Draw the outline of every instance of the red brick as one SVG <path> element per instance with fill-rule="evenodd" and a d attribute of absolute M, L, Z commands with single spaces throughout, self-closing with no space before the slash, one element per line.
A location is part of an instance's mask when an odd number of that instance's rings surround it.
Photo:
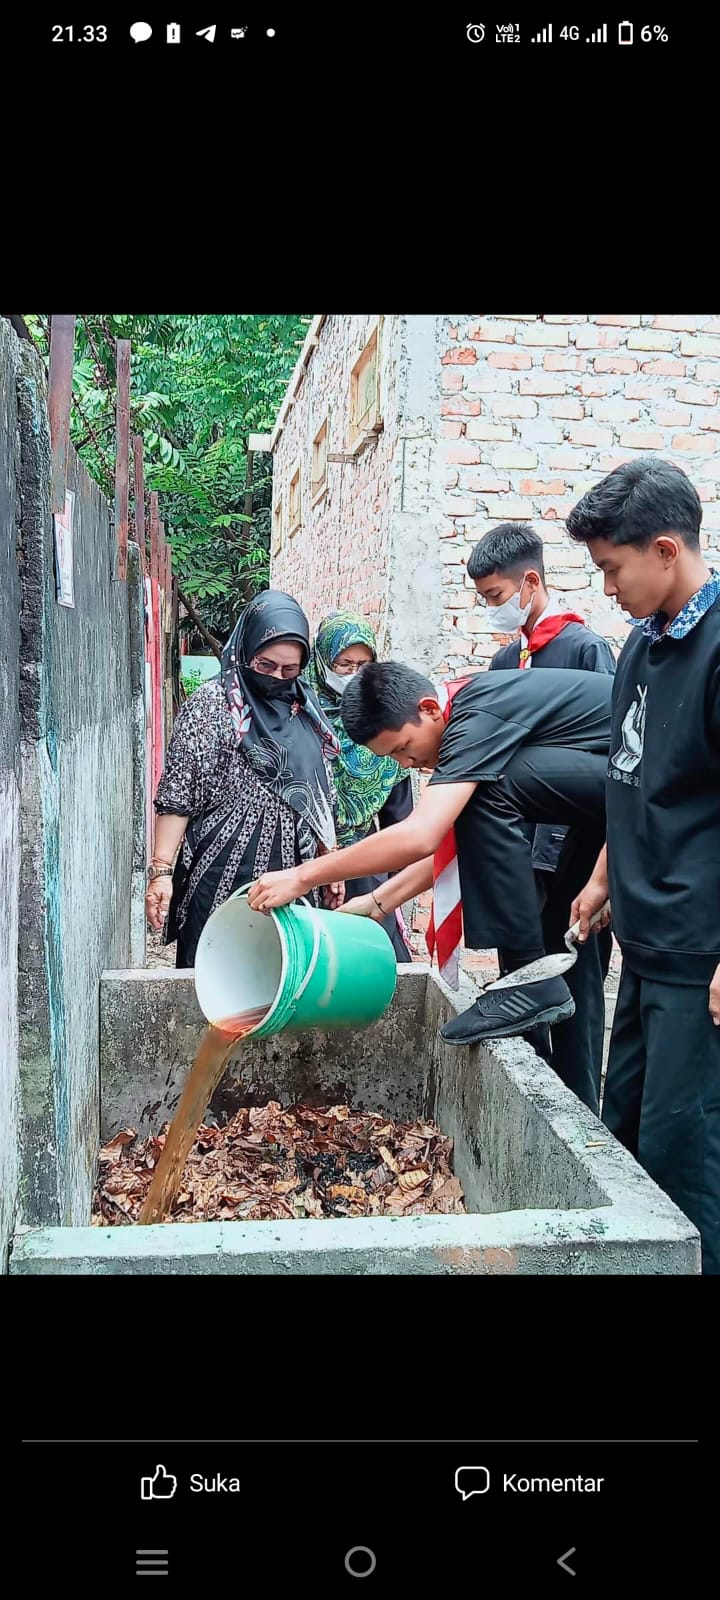
<path fill-rule="evenodd" d="M 537 368 L 531 377 L 520 378 L 519 391 L 521 395 L 552 396 L 558 396 L 565 393 L 565 384 L 559 379 L 543 375 Z"/>
<path fill-rule="evenodd" d="M 698 362 L 695 371 L 695 377 L 698 382 L 703 383 L 717 384 L 720 376 L 720 366 L 716 360 L 710 361 Z"/>
<path fill-rule="evenodd" d="M 463 374 L 454 372 L 444 371 L 442 375 L 442 387 L 445 392 L 461 391 L 463 387 Z"/>
<path fill-rule="evenodd" d="M 598 355 L 594 361 L 594 370 L 599 373 L 612 373 L 627 374 L 637 372 L 639 364 L 637 360 L 626 356 L 612 355 Z"/>
<path fill-rule="evenodd" d="M 567 328 L 558 326 L 551 328 L 540 321 L 526 326 L 519 330 L 519 338 L 521 342 L 527 345 L 536 347 L 551 346 L 566 348 L 569 342 L 569 333 Z"/>
<path fill-rule="evenodd" d="M 593 316 L 592 321 L 599 325 L 608 325 L 622 327 L 636 327 L 640 325 L 640 314 L 636 315 L 613 315 Z"/>
<path fill-rule="evenodd" d="M 444 504 L 444 513 L 451 518 L 463 518 L 467 516 L 472 516 L 477 512 L 477 508 L 475 500 L 467 496 L 460 496 L 447 499 Z M 458 531 L 454 526 L 446 529 L 442 536 L 449 537 L 455 536 Z"/>
<path fill-rule="evenodd" d="M 441 417 L 478 416 L 481 412 L 481 400 L 474 400 L 462 393 L 453 398 L 441 404 Z"/>
<path fill-rule="evenodd" d="M 715 440 L 706 434 L 697 435 L 675 435 L 672 440 L 672 448 L 679 451 L 708 455 L 713 454 L 717 449 L 717 444 Z"/>
<path fill-rule="evenodd" d="M 720 317 L 712 317 L 703 326 L 703 332 L 708 335 L 720 335 Z"/>
<path fill-rule="evenodd" d="M 672 407 L 668 409 L 663 409 L 658 407 L 653 410 L 653 420 L 661 427 L 686 427 L 691 424 L 692 416 L 690 409 L 679 407 Z"/>
<path fill-rule="evenodd" d="M 555 522 L 559 519 L 564 521 L 576 504 L 579 496 L 565 498 L 561 497 L 554 498 L 542 515 L 543 521 L 547 522 L 551 520 Z M 543 535 L 546 539 L 548 530 L 543 529 Z M 558 534 L 556 542 L 563 536 Z"/>
<path fill-rule="evenodd" d="M 636 383 L 627 383 L 623 385 L 622 393 L 626 398 L 639 400 L 648 406 L 657 405 L 663 406 L 672 403 L 674 385 L 654 385 L 641 380 Z"/>
<path fill-rule="evenodd" d="M 496 368 L 502 368 L 514 370 L 528 369 L 533 365 L 530 355 L 521 351 L 509 350 L 505 351 L 491 352 L 488 358 L 488 366 Z"/>
<path fill-rule="evenodd" d="M 617 393 L 618 381 L 617 375 L 586 375 L 578 386 L 578 392 L 584 397 L 590 398 L 597 397 L 605 397 Z"/>
<path fill-rule="evenodd" d="M 699 320 L 697 316 L 687 315 L 669 316 L 656 316 L 653 323 L 654 328 L 684 332 L 695 332 L 698 327 Z"/>
<path fill-rule="evenodd" d="M 617 452 L 606 453 L 600 456 L 597 464 L 600 471 L 606 474 L 612 472 L 617 467 L 625 464 L 634 458 L 626 453 Z"/>
<path fill-rule="evenodd" d="M 697 419 L 702 430 L 710 430 L 714 432 L 720 431 L 720 407 L 707 411 Z"/>
<path fill-rule="evenodd" d="M 657 449 L 662 449 L 665 441 L 661 432 L 631 427 L 620 433 L 620 445 L 624 447 L 650 450 Z"/>
<path fill-rule="evenodd" d="M 442 365 L 474 365 L 477 361 L 477 353 L 469 348 L 465 347 L 457 350 L 449 350 L 442 358 Z"/>
<path fill-rule="evenodd" d="M 447 331 L 448 337 L 452 339 L 457 339 L 458 335 L 458 331 L 457 327 L 450 327 Z"/>
<path fill-rule="evenodd" d="M 471 439 L 486 441 L 510 441 L 513 436 L 512 423 L 496 423 L 482 419 L 469 419 L 466 425 L 466 436 Z"/>
<path fill-rule="evenodd" d="M 441 433 L 442 437 L 450 439 L 459 439 L 462 435 L 464 424 L 459 421 L 443 421 L 441 425 Z"/>
<path fill-rule="evenodd" d="M 678 401 L 682 401 L 689 405 L 708 406 L 713 406 L 717 404 L 718 396 L 718 387 L 703 386 L 696 383 L 686 383 L 676 386 L 675 394 Z M 716 376 L 720 381 L 720 364 Z"/>
<path fill-rule="evenodd" d="M 558 496 L 563 494 L 565 486 L 563 478 L 550 480 L 524 479 L 520 481 L 520 495 L 536 496 L 553 495 Z"/>
<path fill-rule="evenodd" d="M 598 427 L 589 422 L 570 429 L 569 438 L 571 444 L 588 445 L 596 447 L 603 447 L 610 446 L 613 441 L 612 429 Z"/>
<path fill-rule="evenodd" d="M 628 422 L 636 420 L 640 417 L 641 411 L 640 403 L 636 401 L 631 401 L 618 396 L 605 401 L 599 401 L 593 408 L 593 417 L 602 422 Z"/>
<path fill-rule="evenodd" d="M 550 417 L 572 420 L 582 420 L 585 414 L 585 409 L 579 400 L 571 397 L 548 401 L 544 409 Z"/>
<path fill-rule="evenodd" d="M 448 472 L 445 478 L 444 487 L 447 489 L 453 489 L 457 487 L 459 482 L 459 471 L 457 469 Z"/>
<path fill-rule="evenodd" d="M 558 449 L 548 451 L 544 463 L 550 470 L 571 471 L 581 471 L 589 467 L 592 457 L 592 451 L 589 446 L 579 447 L 581 446 L 564 445 Z"/>
<path fill-rule="evenodd" d="M 499 493 L 508 492 L 511 488 L 509 477 L 499 475 L 489 468 L 483 468 L 479 472 L 469 474 L 464 485 L 470 491 Z"/>
<path fill-rule="evenodd" d="M 720 358 L 720 341 L 716 338 L 709 336 L 686 336 L 681 339 L 680 352 L 682 356 L 707 356 Z"/>
<path fill-rule="evenodd" d="M 695 486 L 701 502 L 714 502 L 717 498 L 717 489 L 718 487 L 716 483 L 702 483 L 698 482 Z"/>
<path fill-rule="evenodd" d="M 513 418 L 536 418 L 538 413 L 538 403 L 533 399 L 512 395 L 494 399 L 491 403 L 490 408 L 493 415 L 498 417 Z"/>
<path fill-rule="evenodd" d="M 499 343 L 503 342 L 512 343 L 515 337 L 515 330 L 506 326 L 498 319 L 476 324 L 468 330 L 467 337 L 474 341 Z"/>
<path fill-rule="evenodd" d="M 686 363 L 678 360 L 654 359 L 641 364 L 641 373 L 667 377 L 685 377 Z"/>
<path fill-rule="evenodd" d="M 449 445 L 444 452 L 444 458 L 448 463 L 469 464 L 478 464 L 480 460 L 480 451 L 477 445 L 468 439 L 459 439 L 458 441 Z"/>
<path fill-rule="evenodd" d="M 672 333 L 663 332 L 645 327 L 629 334 L 627 340 L 627 350 L 652 351 L 671 351 L 677 343 Z"/>
<path fill-rule="evenodd" d="M 619 347 L 621 339 L 620 333 L 614 329 L 606 328 L 600 329 L 595 325 L 578 328 L 575 342 L 578 349 L 614 349 Z"/>
<path fill-rule="evenodd" d="M 586 370 L 586 359 L 580 355 L 575 355 L 569 350 L 556 352 L 552 351 L 546 353 L 543 360 L 543 367 L 545 371 L 552 372 L 562 371 L 579 372 Z"/>

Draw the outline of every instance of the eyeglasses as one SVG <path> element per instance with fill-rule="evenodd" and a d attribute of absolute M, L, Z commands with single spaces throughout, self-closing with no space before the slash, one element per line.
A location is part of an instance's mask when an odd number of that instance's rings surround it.
<path fill-rule="evenodd" d="M 299 676 L 301 669 L 300 663 L 293 665 L 282 665 L 269 658 L 255 656 L 249 663 L 250 667 L 263 675 L 279 677 L 287 681 Z"/>
<path fill-rule="evenodd" d="M 342 676 L 354 675 L 370 663 L 364 661 L 358 662 L 344 661 L 340 658 L 333 663 L 333 670 Z"/>

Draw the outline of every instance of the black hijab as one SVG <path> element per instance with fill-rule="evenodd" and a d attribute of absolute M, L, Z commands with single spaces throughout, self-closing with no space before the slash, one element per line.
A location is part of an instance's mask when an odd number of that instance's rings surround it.
<path fill-rule="evenodd" d="M 335 845 L 335 833 L 329 785 L 322 754 L 333 759 L 339 752 L 338 740 L 313 695 L 299 679 L 285 681 L 258 673 L 248 664 L 269 641 L 300 643 L 303 655 L 300 673 L 308 662 L 310 651 L 309 624 L 297 601 L 279 591 L 269 590 L 256 597 L 243 611 L 222 655 L 221 677 L 237 737 L 259 781 L 294 809 L 329 850 Z"/>

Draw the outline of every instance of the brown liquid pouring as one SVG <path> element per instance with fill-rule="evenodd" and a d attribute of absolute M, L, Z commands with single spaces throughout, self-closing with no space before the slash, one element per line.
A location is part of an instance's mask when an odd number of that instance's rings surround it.
<path fill-rule="evenodd" d="M 266 1006 L 207 1027 L 186 1083 L 154 1174 L 149 1192 L 139 1217 L 139 1224 L 144 1225 L 162 1222 L 169 1212 L 180 1184 L 189 1153 L 210 1100 L 222 1077 L 227 1059 L 237 1041 L 259 1025 L 267 1013 Z"/>

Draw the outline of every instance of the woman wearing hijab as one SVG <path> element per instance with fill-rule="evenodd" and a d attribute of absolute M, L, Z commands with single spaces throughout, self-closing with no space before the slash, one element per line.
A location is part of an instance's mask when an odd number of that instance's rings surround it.
<path fill-rule="evenodd" d="M 336 791 L 335 814 L 338 849 L 360 841 L 378 827 L 383 828 L 403 820 L 413 809 L 411 781 L 393 759 L 375 756 L 368 748 L 354 744 L 345 731 L 341 714 L 343 692 L 357 671 L 377 657 L 375 634 L 365 619 L 349 609 L 331 612 L 319 625 L 305 678 L 317 694 L 319 704 L 338 741 L 339 755 L 333 770 Z M 382 921 L 400 962 L 410 962 L 412 957 L 403 937 L 402 925 L 396 912 L 383 917 L 378 890 L 388 880 L 387 874 L 346 883 L 346 900 L 361 896 L 373 897 L 373 920 Z"/>
<path fill-rule="evenodd" d="M 194 967 L 197 943 L 208 917 L 239 887 L 269 870 L 297 865 L 335 847 L 334 788 L 330 764 L 339 754 L 339 742 L 314 697 L 299 678 L 310 657 L 309 624 L 296 600 L 272 589 L 258 596 L 244 610 L 224 650 L 219 676 L 196 690 L 177 715 L 155 801 L 155 847 L 146 899 L 146 913 L 152 926 L 159 930 L 167 918 L 166 943 L 177 939 L 177 967 Z M 323 903 L 334 908 L 343 900 L 342 885 L 332 885 Z"/>

